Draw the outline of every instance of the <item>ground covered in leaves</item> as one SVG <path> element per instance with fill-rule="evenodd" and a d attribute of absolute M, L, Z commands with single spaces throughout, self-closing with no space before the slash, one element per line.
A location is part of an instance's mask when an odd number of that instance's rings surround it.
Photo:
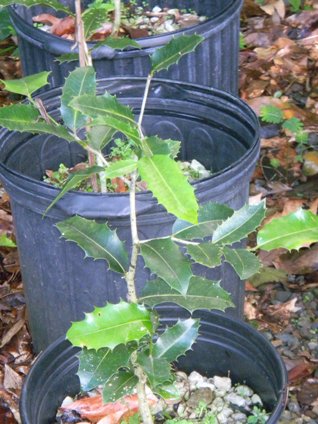
<path fill-rule="evenodd" d="M 269 217 L 283 215 L 302 207 L 309 208 L 316 214 L 318 206 L 318 1 L 246 0 L 242 15 L 242 47 L 240 57 L 240 94 L 262 118 L 262 148 L 260 160 L 251 184 L 251 202 L 266 197 L 269 210 Z M 289 253 L 277 251 L 271 253 L 259 252 L 264 268 L 258 276 L 247 283 L 245 318 L 266 336 L 280 352 L 288 370 L 289 378 L 289 395 L 287 408 L 279 423 L 318 423 L 318 245 L 313 245 L 310 249 Z M 0 247 L 0 423 L 9 424 L 19 423 L 18 403 L 22 382 L 33 360 L 31 339 L 29 335 L 18 258 L 16 249 L 11 247 Z M 9 40 L 0 42 L 0 79 L 10 79 L 19 75 L 19 62 L 8 55 Z M 14 233 L 8 195 L 0 188 L 0 237 L 4 234 L 14 241 Z M 5 92 L 0 90 L 0 104 L 12 101 Z"/>

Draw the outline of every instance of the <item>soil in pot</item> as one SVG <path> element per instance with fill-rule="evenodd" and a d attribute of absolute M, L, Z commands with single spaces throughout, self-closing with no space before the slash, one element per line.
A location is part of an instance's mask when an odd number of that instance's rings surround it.
<path fill-rule="evenodd" d="M 216 376 L 208 378 L 194 371 L 189 375 L 181 371 L 176 371 L 176 386 L 180 394 L 178 399 L 163 400 L 149 393 L 148 399 L 154 415 L 155 424 L 183 424 L 187 423 L 192 424 L 198 423 L 205 424 L 234 424 L 238 423 L 265 424 L 269 417 L 265 410 L 261 399 L 251 388 L 244 384 L 232 385 L 231 377 L 224 377 Z M 136 395 L 129 395 L 117 401 L 118 409 L 114 415 L 115 403 L 103 404 L 101 392 L 96 391 L 82 396 L 75 400 L 70 397 L 65 398 L 57 413 L 55 424 L 67 424 L 71 422 L 82 422 L 102 424 L 104 419 L 108 419 L 109 423 L 115 424 L 124 423 L 141 423 L 138 414 L 138 406 L 136 400 Z"/>
<path fill-rule="evenodd" d="M 135 4 L 129 3 L 123 5 L 121 24 L 116 37 L 127 37 L 134 39 L 176 31 L 199 24 L 208 18 L 205 16 L 198 16 L 196 12 L 191 10 L 188 11 L 183 9 L 163 7 L 155 6 L 151 8 L 145 4 L 138 6 Z M 75 17 L 69 16 L 59 18 L 49 13 L 45 13 L 33 17 L 34 26 L 50 34 L 59 36 L 69 40 L 75 40 Z M 113 10 L 108 12 L 109 7 L 103 3 L 94 2 L 88 5 L 88 10 L 99 10 L 104 17 L 104 22 L 102 22 L 99 28 L 89 36 L 89 41 L 104 40 L 111 36 L 113 31 Z"/>
<path fill-rule="evenodd" d="M 169 70 L 160 72 L 159 77 L 201 84 L 218 88 L 228 91 L 236 95 L 238 91 L 238 66 L 240 11 L 243 1 L 239 0 L 196 0 L 192 1 L 176 0 L 150 0 L 148 6 L 152 9 L 156 6 L 174 9 L 190 9 L 200 16 L 208 16 L 209 18 L 197 25 L 180 29 L 174 32 L 156 35 L 149 37 L 137 38 L 142 49 L 115 50 L 107 46 L 100 47 L 93 52 L 93 59 L 98 78 L 122 76 L 146 76 L 150 70 L 149 54 L 153 52 L 154 48 L 165 45 L 174 35 L 196 33 L 202 35 L 205 39 L 201 46 Z M 21 61 L 24 74 L 29 75 L 45 70 L 52 70 L 51 81 L 51 87 L 62 85 L 65 77 L 77 66 L 76 61 L 60 63 L 57 60 L 60 55 L 74 53 L 72 41 L 45 32 L 32 26 L 32 17 L 44 13 L 55 13 L 50 9 L 37 6 L 30 10 L 22 6 L 15 6 L 11 8 L 11 17 L 18 36 Z M 64 2 L 72 5 L 74 0 Z M 142 5 L 142 1 L 137 1 L 138 5 Z"/>

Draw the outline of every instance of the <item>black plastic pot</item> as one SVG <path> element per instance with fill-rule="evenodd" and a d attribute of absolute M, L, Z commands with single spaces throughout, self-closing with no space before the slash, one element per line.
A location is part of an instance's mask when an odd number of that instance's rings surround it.
<path fill-rule="evenodd" d="M 242 4 L 242 0 L 149 0 L 151 8 L 156 5 L 182 9 L 186 8 L 194 10 L 202 15 L 211 17 L 207 21 L 195 26 L 171 33 L 139 39 L 142 49 L 132 49 L 128 51 L 116 51 L 105 46 L 94 51 L 94 65 L 96 69 L 98 78 L 103 78 L 117 76 L 146 76 L 150 68 L 149 55 L 155 48 L 165 45 L 173 35 L 198 33 L 206 39 L 194 52 L 181 59 L 178 65 L 172 66 L 170 70 L 161 72 L 157 77 L 190 82 L 218 88 L 237 94 L 238 88 L 238 66 L 240 11 Z M 22 64 L 23 72 L 28 75 L 45 70 L 52 70 L 52 88 L 62 85 L 65 77 L 78 64 L 75 62 L 59 64 L 56 60 L 61 54 L 72 53 L 73 42 L 46 33 L 32 26 L 32 17 L 49 9 L 38 6 L 31 9 L 27 9 L 21 6 L 11 7 L 11 15 L 12 21 L 18 35 L 20 55 Z M 73 5 L 73 0 L 67 0 L 62 2 Z M 136 2 L 142 4 L 141 0 Z"/>
<path fill-rule="evenodd" d="M 200 313 L 201 319 L 200 335 L 192 350 L 178 361 L 178 368 L 188 373 L 195 370 L 204 375 L 211 376 L 218 375 L 225 376 L 229 373 L 233 383 L 245 383 L 261 396 L 265 408 L 272 413 L 266 424 L 276 424 L 285 407 L 287 396 L 287 377 L 284 365 L 280 357 L 270 343 L 263 336 L 250 326 L 244 323 L 219 314 L 209 312 Z M 54 417 L 57 409 L 66 395 L 72 396 L 79 392 L 79 381 L 76 375 L 78 363 L 76 355 L 79 349 L 71 347 L 68 341 L 60 339 L 53 344 L 37 359 L 25 381 L 21 396 L 20 409 L 22 424 L 49 424 Z M 159 309 L 164 317 L 161 321 L 164 326 L 174 324 L 179 317 L 186 318 L 186 313 L 175 308 L 164 307 Z"/>
<path fill-rule="evenodd" d="M 52 136 L 33 135 L 2 130 L 0 134 L 0 175 L 11 201 L 31 330 L 35 350 L 39 351 L 66 332 L 72 320 L 81 319 L 84 312 L 92 311 L 94 305 L 101 306 L 106 300 L 114 302 L 126 296 L 125 284 L 120 275 L 107 270 L 106 262 L 84 259 L 83 251 L 76 245 L 62 239 L 55 225 L 59 221 L 76 214 L 89 218 L 107 221 L 111 227 L 116 228 L 120 238 L 130 244 L 129 201 L 127 194 L 105 194 L 70 192 L 43 218 L 43 213 L 58 193 L 57 189 L 41 181 L 46 169 L 57 169 L 61 162 L 70 166 L 85 159 L 84 153 L 77 144 L 72 144 Z M 182 141 L 181 160 L 196 159 L 215 172 L 212 176 L 194 183 L 199 202 L 213 201 L 227 204 L 238 210 L 248 199 L 249 180 L 259 154 L 258 124 L 256 116 L 245 103 L 230 94 L 197 86 L 156 80 L 152 85 L 144 122 L 145 133 Z M 137 209 L 140 238 L 145 239 L 169 234 L 174 220 L 156 201 L 149 192 L 139 192 L 137 196 Z M 230 266 L 222 265 L 216 271 L 197 266 L 196 272 L 209 278 L 221 280 L 224 288 L 230 292 L 236 307 L 228 312 L 238 317 L 243 316 L 244 286 Z M 100 82 L 100 91 L 107 89 L 132 106 L 138 115 L 144 86 L 144 79 L 104 80 Z M 41 96 L 49 111 L 58 116 L 60 89 L 55 89 Z M 139 291 L 149 277 L 148 271 L 139 263 L 137 285 Z"/>

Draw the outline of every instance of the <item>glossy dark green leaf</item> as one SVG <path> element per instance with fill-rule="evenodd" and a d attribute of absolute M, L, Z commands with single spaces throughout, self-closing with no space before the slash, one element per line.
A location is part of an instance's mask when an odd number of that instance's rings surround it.
<path fill-rule="evenodd" d="M 87 117 L 77 110 L 74 110 L 70 105 L 71 101 L 76 97 L 86 94 L 94 95 L 96 92 L 96 74 L 93 67 L 80 67 L 71 72 L 65 80 L 62 92 L 61 101 L 61 114 L 65 124 L 67 126 L 75 133 L 80 128 L 84 127 L 87 121 Z"/>
<path fill-rule="evenodd" d="M 127 37 L 117 37 L 119 38 L 111 37 L 107 37 L 106 39 L 96 43 L 97 44 L 93 47 L 96 48 L 103 46 L 107 46 L 114 49 L 119 50 L 123 50 L 127 48 L 129 48 L 140 49 L 141 47 L 139 43 L 134 40 Z"/>
<path fill-rule="evenodd" d="M 265 216 L 265 202 L 261 202 L 256 205 L 246 205 L 239 210 L 234 212 L 234 214 L 219 226 L 216 230 L 213 235 L 213 242 L 216 243 L 225 245 L 226 244 L 233 244 L 233 243 L 241 240 L 256 229 L 261 223 Z"/>
<path fill-rule="evenodd" d="M 66 193 L 74 188 L 78 187 L 79 184 L 83 181 L 87 179 L 91 176 L 99 172 L 104 172 L 105 168 L 97 166 L 92 166 L 94 167 L 87 168 L 83 170 L 80 170 L 71 174 L 70 175 L 67 180 L 60 192 L 46 210 L 45 213 L 47 213 Z"/>
<path fill-rule="evenodd" d="M 10 130 L 21 132 L 28 132 L 34 134 L 52 134 L 71 142 L 74 141 L 74 137 L 69 134 L 65 127 L 61 126 L 62 125 L 49 124 L 44 121 L 39 112 L 34 106 L 26 104 L 14 104 L 0 108 L 0 126 L 4 127 Z"/>
<path fill-rule="evenodd" d="M 190 318 L 182 321 L 179 321 L 173 326 L 166 329 L 163 334 L 160 335 L 153 346 L 152 355 L 156 358 L 163 358 L 170 362 L 177 360 L 180 356 L 185 354 L 191 348 L 198 336 L 199 330 L 199 320 Z"/>
<path fill-rule="evenodd" d="M 129 259 L 123 243 L 118 237 L 115 231 L 111 230 L 106 223 L 101 223 L 78 216 L 75 216 L 58 223 L 57 226 L 63 237 L 69 241 L 75 242 L 79 247 L 83 249 L 85 253 L 85 257 L 90 257 L 96 259 L 103 259 L 107 261 L 110 269 L 113 271 L 120 273 L 124 273 L 128 270 L 129 264 Z"/>
<path fill-rule="evenodd" d="M 150 136 L 152 137 L 147 137 L 143 140 L 143 144 L 146 148 L 143 149 L 146 156 L 150 154 L 150 156 L 155 155 L 169 155 L 173 160 L 178 154 L 181 146 L 181 142 L 169 139 L 164 140 L 156 136 Z"/>
<path fill-rule="evenodd" d="M 120 370 L 115 374 L 108 379 L 103 388 L 103 402 L 106 403 L 110 402 L 114 402 L 127 395 L 133 393 L 139 379 L 130 371 L 126 370 Z"/>
<path fill-rule="evenodd" d="M 105 307 L 99 308 L 95 308 L 93 312 L 85 314 L 85 319 L 77 322 L 73 322 L 67 333 L 67 338 L 74 346 L 85 347 L 92 349 L 108 348 L 113 349 L 117 346 L 122 344 L 126 344 L 132 341 L 140 341 L 145 335 L 152 334 L 153 328 L 151 314 L 144 306 L 131 303 L 121 302 L 117 304 L 112 304 L 108 303 Z"/>
<path fill-rule="evenodd" d="M 0 80 L 4 87 L 7 91 L 25 96 L 30 97 L 34 92 L 48 84 L 48 78 L 51 72 L 44 71 L 39 73 L 24 77 L 19 79 L 9 80 Z"/>
<path fill-rule="evenodd" d="M 193 276 L 190 281 L 187 293 L 183 295 L 174 290 L 164 281 L 160 279 L 149 281 L 143 289 L 140 301 L 152 307 L 162 303 L 175 303 L 191 312 L 202 309 L 225 311 L 228 307 L 234 307 L 230 295 L 222 288 L 218 282 L 208 280 L 202 277 Z"/>
<path fill-rule="evenodd" d="M 88 8 L 82 13 L 82 17 L 84 28 L 84 35 L 85 39 L 89 39 L 105 22 L 106 18 L 105 14 L 101 12 L 101 10 L 97 8 Z"/>
<path fill-rule="evenodd" d="M 284 248 L 289 250 L 298 249 L 304 246 L 318 241 L 318 216 L 312 213 L 310 210 L 298 209 L 297 211 L 285 216 L 271 220 L 268 224 L 265 224 L 263 228 L 258 232 L 257 239 L 257 249 L 262 249 L 267 251 L 279 248 Z"/>
<path fill-rule="evenodd" d="M 103 148 L 111 141 L 112 141 L 114 135 L 116 131 L 114 129 L 104 125 L 98 125 L 91 127 L 89 132 L 87 135 L 87 140 L 89 145 L 93 148 L 98 151 L 102 151 Z"/>
<path fill-rule="evenodd" d="M 130 358 L 131 352 L 126 345 L 119 345 L 112 350 L 108 348 L 102 348 L 98 350 L 84 348 L 79 355 L 79 365 L 78 374 L 81 384 L 82 391 L 89 391 L 100 385 L 102 385 L 114 374 L 121 368 L 127 366 Z"/>
<path fill-rule="evenodd" d="M 111 179 L 113 178 L 120 177 L 131 174 L 131 173 L 137 169 L 137 163 L 135 160 L 129 159 L 125 159 L 127 160 L 122 160 L 116 161 L 112 163 L 107 167 L 105 171 L 105 175 L 106 177 Z"/>
<path fill-rule="evenodd" d="M 146 182 L 149 189 L 161 204 L 166 208 L 168 212 L 173 214 L 177 217 L 193 223 L 197 223 L 197 217 L 198 205 L 192 185 L 186 179 L 177 163 L 167 155 L 155 155 L 151 157 L 142 157 L 138 163 L 138 169 L 142 179 Z"/>
<path fill-rule="evenodd" d="M 163 357 L 155 357 L 148 353 L 144 352 L 140 352 L 138 355 L 138 364 L 142 367 L 148 378 L 151 388 L 154 388 L 168 382 L 172 379 L 171 370 L 171 366 L 169 362 Z"/>
<path fill-rule="evenodd" d="M 258 272 L 260 268 L 260 263 L 257 257 L 253 253 L 248 251 L 245 249 L 238 249 L 230 248 L 225 246 L 223 251 L 224 253 L 225 261 L 231 264 L 231 265 L 242 280 L 246 279 L 250 277 Z"/>
<path fill-rule="evenodd" d="M 184 35 L 172 38 L 165 46 L 155 50 L 155 51 L 151 56 L 151 63 L 152 65 L 151 70 L 152 74 L 168 68 L 172 65 L 178 63 L 181 57 L 195 50 L 195 49 L 204 39 L 202 36 L 194 34 L 195 35 Z"/>
<path fill-rule="evenodd" d="M 222 255 L 222 251 L 221 247 L 208 242 L 206 243 L 202 243 L 195 245 L 187 245 L 187 252 L 195 262 L 208 267 L 213 268 L 221 264 Z"/>
<path fill-rule="evenodd" d="M 174 237 L 181 239 L 188 240 L 199 239 L 203 239 L 209 236 L 211 237 L 217 227 L 224 221 L 228 218 L 233 215 L 234 211 L 229 207 L 225 205 L 219 204 L 213 202 L 209 202 L 199 206 L 198 217 L 198 224 L 194 225 L 186 221 L 181 220 L 177 219 L 174 224 L 172 230 Z"/>
<path fill-rule="evenodd" d="M 166 281 L 169 286 L 180 293 L 184 294 L 187 292 L 189 283 L 192 273 L 190 262 L 181 252 L 178 246 L 168 238 L 166 239 L 155 239 L 141 244 L 141 253 L 148 268 L 159 277 Z"/>
<path fill-rule="evenodd" d="M 102 96 L 97 96 L 83 95 L 72 100 L 71 107 L 94 119 L 89 125 L 94 126 L 104 125 L 121 132 L 134 141 L 138 143 L 140 138 L 135 120 L 132 111 L 129 107 L 122 104 L 118 101 L 116 97 L 106 93 Z"/>

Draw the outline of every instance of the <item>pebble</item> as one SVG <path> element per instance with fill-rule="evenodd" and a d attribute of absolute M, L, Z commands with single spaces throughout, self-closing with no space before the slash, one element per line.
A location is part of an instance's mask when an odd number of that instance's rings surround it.
<path fill-rule="evenodd" d="M 251 400 L 254 405 L 256 404 L 263 405 L 263 403 L 259 395 L 255 394 L 253 394 L 251 398 Z"/>
<path fill-rule="evenodd" d="M 230 378 L 226 377 L 222 377 L 216 376 L 213 378 L 213 382 L 216 388 L 216 389 L 221 390 L 229 391 L 230 390 L 232 386 L 232 382 Z"/>
<path fill-rule="evenodd" d="M 229 402 L 233 405 L 240 407 L 244 407 L 247 406 L 247 402 L 245 398 L 234 393 L 231 393 L 225 396 L 225 400 Z"/>
<path fill-rule="evenodd" d="M 245 385 L 239 385 L 235 388 L 235 392 L 239 395 L 245 397 L 251 397 L 253 394 L 254 393 L 252 389 L 249 387 Z"/>
<path fill-rule="evenodd" d="M 245 414 L 243 413 L 237 412 L 239 413 L 235 413 L 232 415 L 232 419 L 233 419 L 235 423 L 245 423 L 247 422 L 247 418 Z"/>

